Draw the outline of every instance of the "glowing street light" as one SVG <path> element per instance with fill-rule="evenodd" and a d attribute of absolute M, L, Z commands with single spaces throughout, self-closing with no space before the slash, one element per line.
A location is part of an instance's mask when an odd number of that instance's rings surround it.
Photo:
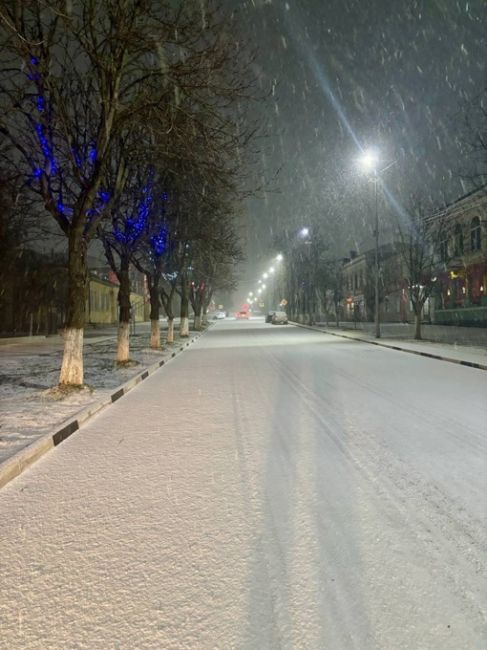
<path fill-rule="evenodd" d="M 309 234 L 309 229 L 308 227 L 304 227 L 299 231 L 299 235 L 302 237 L 307 237 Z"/>
<path fill-rule="evenodd" d="M 275 272 L 275 268 L 274 267 L 270 267 L 269 272 L 271 274 L 273 274 Z"/>
<path fill-rule="evenodd" d="M 279 253 L 276 257 L 276 261 L 282 261 L 283 259 L 283 255 Z"/>
<path fill-rule="evenodd" d="M 379 155 L 377 149 L 369 149 L 364 151 L 359 159 L 359 163 L 361 167 L 365 170 L 371 171 L 375 171 L 379 160 Z"/>
<path fill-rule="evenodd" d="M 265 291 L 266 287 L 266 284 L 263 284 L 262 286 L 262 290 L 263 288 Z"/>
<path fill-rule="evenodd" d="M 268 273 L 264 273 L 262 277 L 264 278 L 262 279 L 267 279 L 268 277 Z"/>

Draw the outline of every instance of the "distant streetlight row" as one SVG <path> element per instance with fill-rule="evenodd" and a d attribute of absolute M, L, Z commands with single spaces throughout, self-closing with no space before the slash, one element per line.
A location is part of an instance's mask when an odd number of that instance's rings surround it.
<path fill-rule="evenodd" d="M 364 151 L 359 159 L 359 164 L 362 169 L 371 173 L 374 184 L 375 214 L 375 226 L 374 230 L 375 242 L 375 319 L 375 335 L 378 339 L 381 335 L 380 328 L 379 291 L 379 230 L 378 207 L 378 182 L 381 174 L 398 161 L 393 161 L 379 170 L 380 156 L 377 149 L 372 148 Z M 257 296 L 252 292 L 248 293 L 247 302 L 253 304 L 268 286 L 263 282 L 268 279 L 275 271 L 275 267 L 271 266 L 267 272 L 263 273 L 262 277 L 258 281 Z M 310 236 L 310 230 L 308 227 L 302 227 L 298 233 L 298 237 L 306 239 Z M 274 261 L 279 262 L 283 260 L 283 256 L 280 252 L 276 257 Z"/>
<path fill-rule="evenodd" d="M 257 282 L 258 286 L 256 289 L 256 294 L 252 291 L 249 292 L 247 298 L 247 303 L 251 305 L 258 300 L 259 296 L 266 290 L 267 286 L 264 280 L 268 280 L 276 271 L 276 267 L 273 265 L 271 265 L 268 270 L 262 274 L 261 278 Z M 283 256 L 280 252 L 274 259 L 274 262 L 280 262 L 283 260 Z"/>
<path fill-rule="evenodd" d="M 264 272 L 261 277 L 258 281 L 258 286 L 256 289 L 256 295 L 254 292 L 250 291 L 247 297 L 247 303 L 251 305 L 258 300 L 259 296 L 266 290 L 267 286 L 264 281 L 267 280 L 274 274 L 276 270 L 276 266 L 270 266 L 268 271 Z M 306 238 L 310 235 L 310 231 L 308 227 L 303 227 L 299 230 L 298 235 L 299 237 Z M 284 258 L 283 254 L 279 253 L 274 259 L 274 262 L 281 262 Z"/>

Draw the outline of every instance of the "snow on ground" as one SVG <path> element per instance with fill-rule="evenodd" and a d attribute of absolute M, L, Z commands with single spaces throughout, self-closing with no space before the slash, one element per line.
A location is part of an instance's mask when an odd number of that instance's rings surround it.
<path fill-rule="evenodd" d="M 0 648 L 8 650 L 114 649 L 163 650 L 482 650 L 487 647 L 487 402 L 487 373 L 293 327 L 277 327 L 251 322 L 220 322 L 192 347 L 191 354 L 178 356 L 164 372 L 154 374 L 0 491 L 0 535 L 2 588 L 0 592 Z"/>
<path fill-rule="evenodd" d="M 0 347 L 0 462 L 18 451 L 84 408 L 110 395 L 114 389 L 127 381 L 146 367 L 167 358 L 183 344 L 176 338 L 175 344 L 159 351 L 149 349 L 149 332 L 144 331 L 131 336 L 131 359 L 137 363 L 133 366 L 118 368 L 115 363 L 115 337 L 103 336 L 85 340 L 84 353 L 85 383 L 87 388 L 58 400 L 51 390 L 58 382 L 62 356 L 62 341 L 60 337 L 49 338 L 44 341 L 24 344 L 6 345 Z"/>

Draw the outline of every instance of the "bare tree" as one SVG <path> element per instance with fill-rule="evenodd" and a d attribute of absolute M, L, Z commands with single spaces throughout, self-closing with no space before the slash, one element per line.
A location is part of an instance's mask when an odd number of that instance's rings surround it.
<path fill-rule="evenodd" d="M 129 0 L 76 0 L 70 4 L 60 0 L 50 2 L 14 0 L 1 8 L 2 82 L 0 132 L 11 142 L 12 150 L 7 161 L 30 179 L 30 185 L 67 239 L 68 287 L 64 353 L 59 384 L 79 385 L 83 383 L 82 349 L 87 279 L 87 250 L 100 222 L 106 217 L 123 186 L 123 175 L 119 175 L 113 187 L 103 185 L 110 165 L 113 143 L 136 123 L 148 121 L 156 113 L 161 133 L 169 133 L 181 111 L 197 130 L 210 113 L 213 136 L 217 136 L 231 120 L 223 112 L 244 86 L 236 75 L 221 72 L 228 63 L 230 50 L 218 28 L 220 18 L 209 2 L 204 1 L 205 17 L 202 21 L 201 8 L 193 3 L 182 3 Z M 163 120 L 160 106 L 170 106 Z"/>
<path fill-rule="evenodd" d="M 148 236 L 148 230 L 152 215 L 161 211 L 161 200 L 157 193 L 154 169 L 149 165 L 144 166 L 137 159 L 130 165 L 119 163 L 117 169 L 126 168 L 128 179 L 124 184 L 124 189 L 115 202 L 110 203 L 110 221 L 105 222 L 98 232 L 100 238 L 103 244 L 107 260 L 119 281 L 118 301 L 119 305 L 119 322 L 117 340 L 117 363 L 125 363 L 129 362 L 129 335 L 131 311 L 130 294 L 130 267 Z"/>
<path fill-rule="evenodd" d="M 447 236 L 444 218 L 440 213 L 429 215 L 426 211 L 423 202 L 416 198 L 411 201 L 411 210 L 398 226 L 399 241 L 398 247 L 403 266 L 403 273 L 408 289 L 409 298 L 411 302 L 415 317 L 415 339 L 421 340 L 422 336 L 421 328 L 423 308 L 433 289 L 439 260 L 445 263 L 448 253 Z"/>

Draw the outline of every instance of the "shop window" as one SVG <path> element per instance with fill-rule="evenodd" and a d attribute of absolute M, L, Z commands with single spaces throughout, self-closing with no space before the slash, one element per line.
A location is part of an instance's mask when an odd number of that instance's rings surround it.
<path fill-rule="evenodd" d="M 470 245 L 471 251 L 479 251 L 481 248 L 481 228 L 480 221 L 479 217 L 474 217 L 471 222 L 470 237 Z"/>

